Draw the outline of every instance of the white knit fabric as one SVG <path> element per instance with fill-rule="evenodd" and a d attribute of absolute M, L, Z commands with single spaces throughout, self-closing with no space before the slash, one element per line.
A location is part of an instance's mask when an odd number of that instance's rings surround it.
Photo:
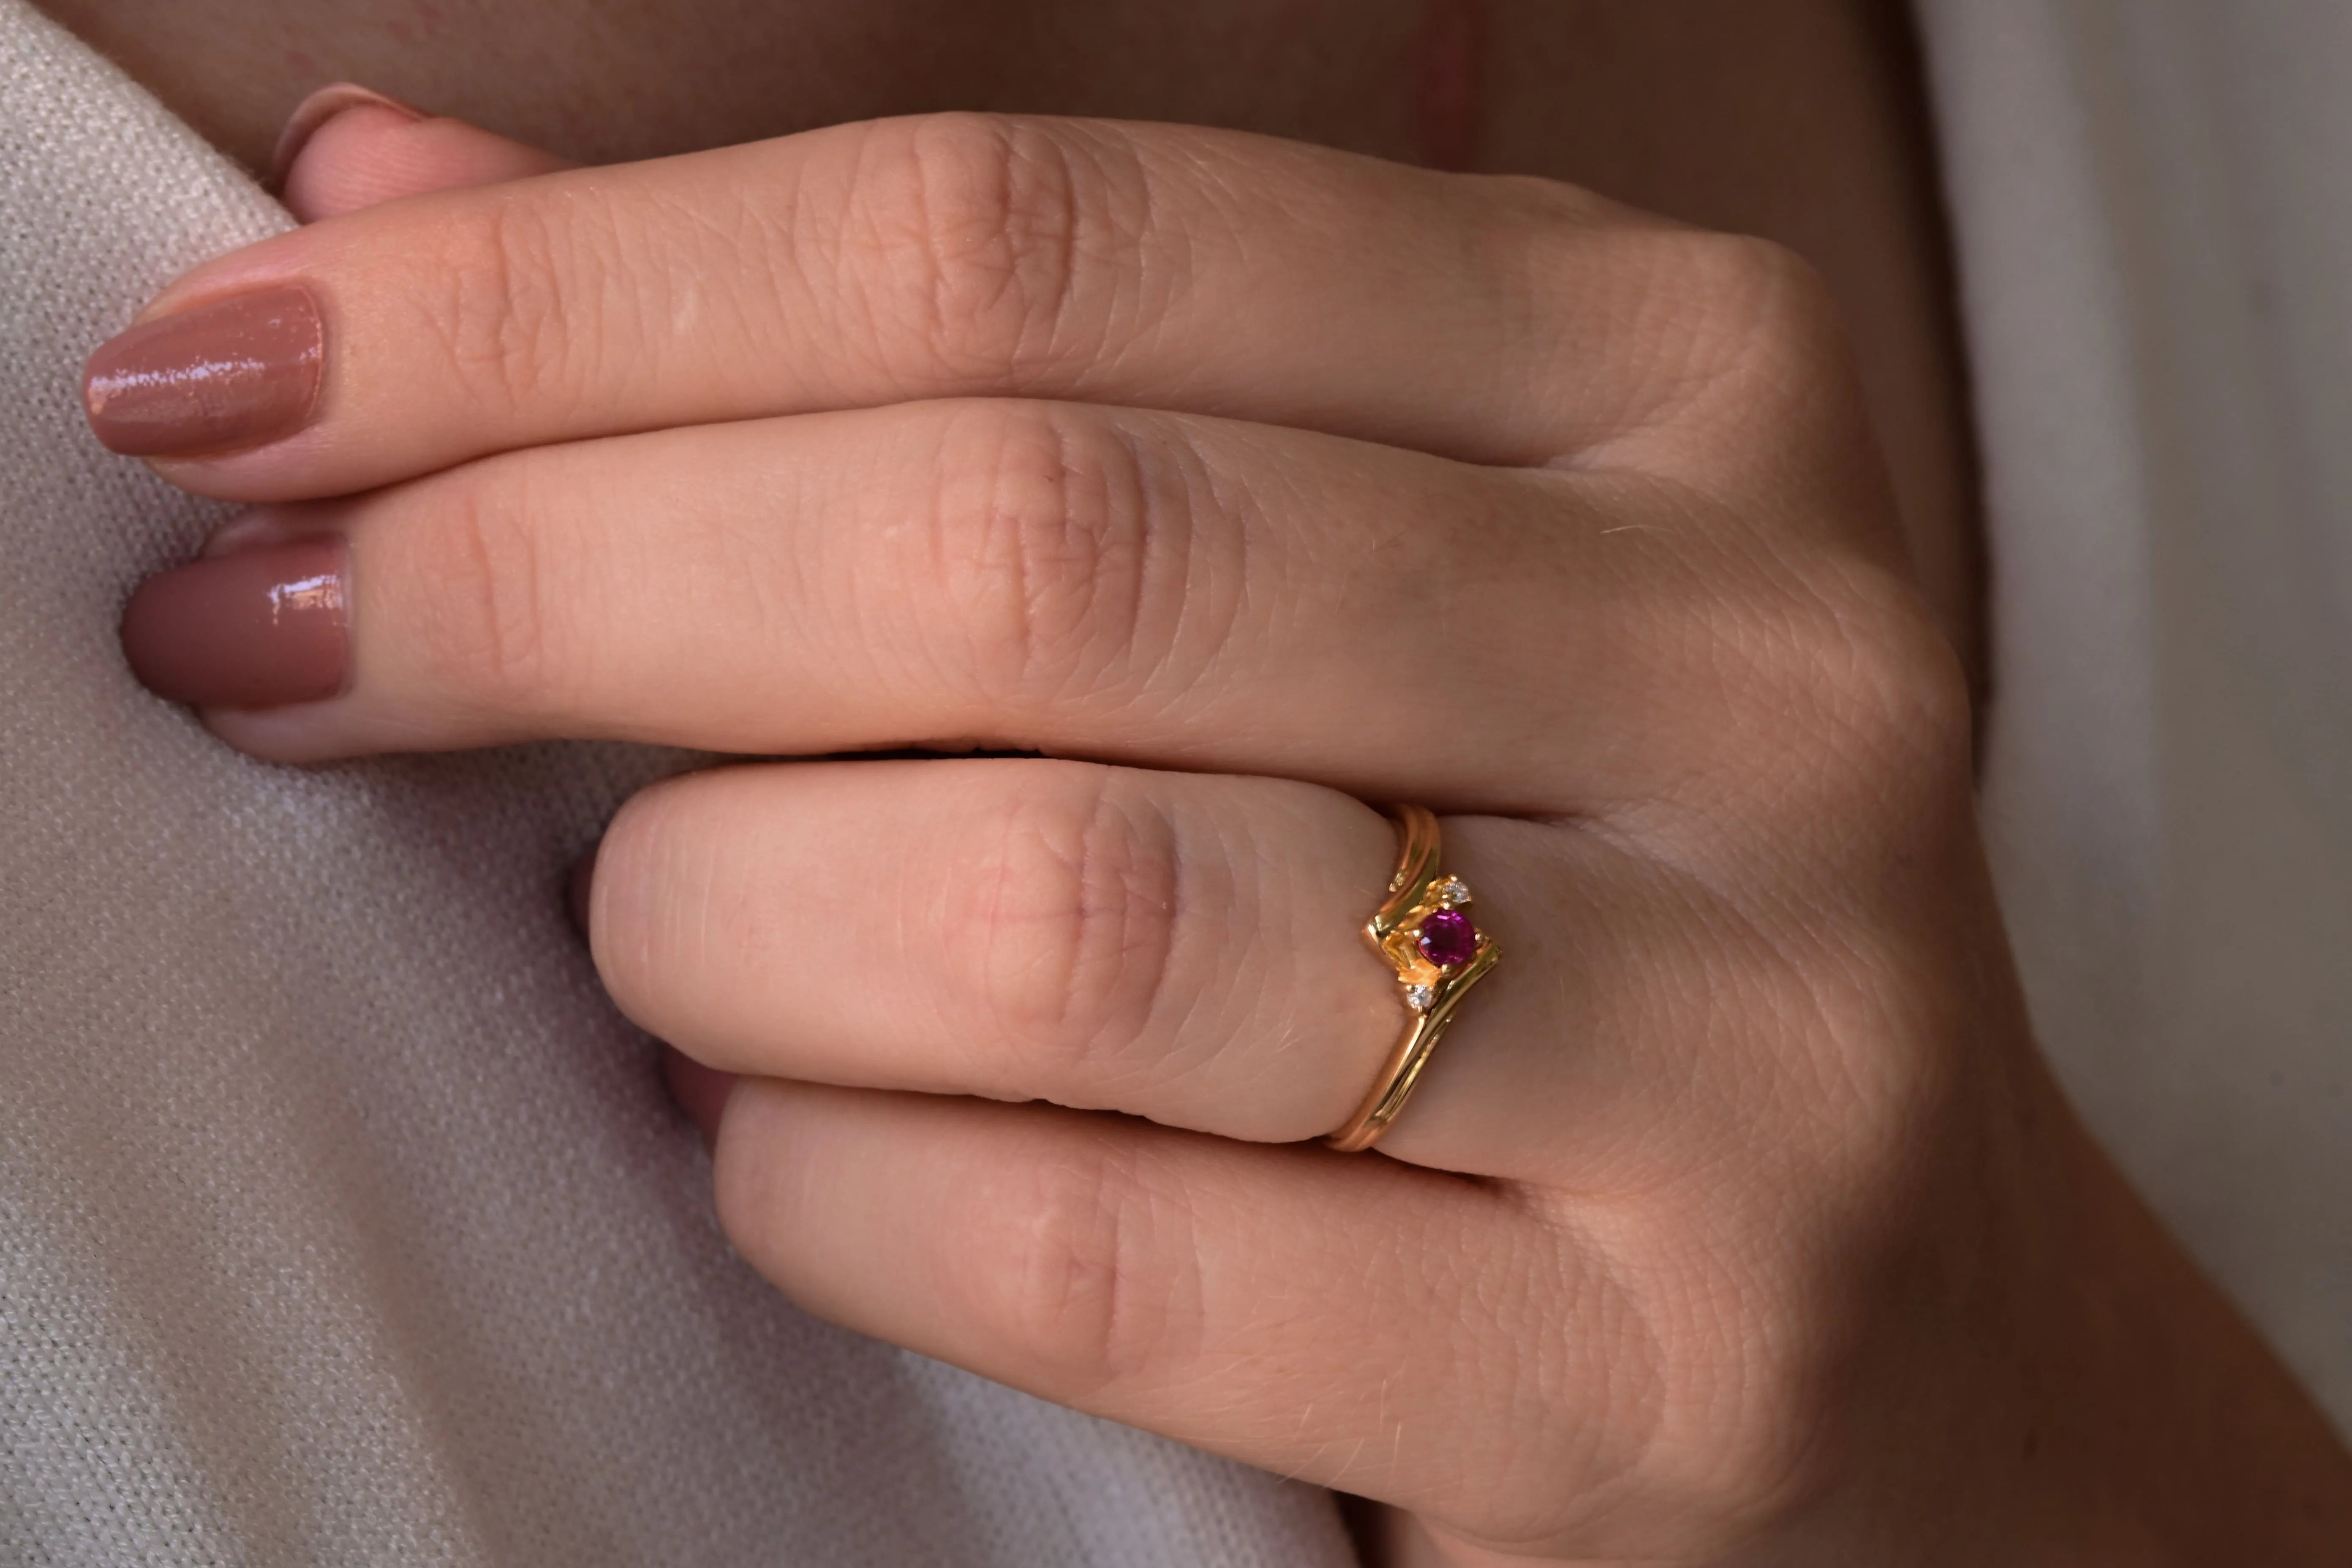
<path fill-rule="evenodd" d="M 14 0 L 0 7 L 0 1563 L 11 1564 L 626 1564 L 1327 1565 L 1353 1563 L 1327 1495 L 1056 1408 L 799 1316 L 730 1255 L 710 1217 L 704 1156 L 656 1088 L 650 1048 L 611 1012 L 559 910 L 561 873 L 628 789 L 664 765 L 650 752 L 565 747 L 297 772 L 242 761 L 130 681 L 113 638 L 121 601 L 139 575 L 185 555 L 219 516 L 98 449 L 80 420 L 75 385 L 79 359 L 174 272 L 288 221 L 247 179 L 98 58 Z"/>
<path fill-rule="evenodd" d="M 2352 8 L 2331 0 L 1921 0 L 1961 265 L 1989 489 L 1995 675 L 1983 805 L 1998 872 L 2041 1035 L 2080 1104 L 2141 1186 L 2347 1427 L 2352 1427 Z"/>

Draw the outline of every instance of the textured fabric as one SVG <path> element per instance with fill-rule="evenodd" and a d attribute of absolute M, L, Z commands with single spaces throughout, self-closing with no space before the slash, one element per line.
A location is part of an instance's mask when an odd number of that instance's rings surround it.
<path fill-rule="evenodd" d="M 2344 1426 L 2352 1426 L 2352 9 L 2328 0 L 1923 0 L 1987 461 L 1995 657 L 1984 800 L 1989 836 L 2040 1033 L 2088 1118 L 2210 1269 L 2258 1321 Z"/>
<path fill-rule="evenodd" d="M 120 603 L 139 575 L 185 555 L 220 515 L 95 447 L 75 404 L 79 359 L 175 271 L 287 221 L 250 183 L 99 58 L 13 0 L 0 7 L 0 1563 L 627 1564 L 1331 1565 L 1352 1562 L 1327 1495 L 1056 1408 L 799 1316 L 730 1255 L 710 1217 L 704 1156 L 656 1088 L 650 1048 L 612 1013 L 559 911 L 561 874 L 617 802 L 665 760 L 616 748 L 552 748 L 296 772 L 244 762 L 131 683 L 113 640 Z"/>

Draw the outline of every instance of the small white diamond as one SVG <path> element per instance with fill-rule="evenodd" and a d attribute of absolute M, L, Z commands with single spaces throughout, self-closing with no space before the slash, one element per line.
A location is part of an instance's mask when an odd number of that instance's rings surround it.
<path fill-rule="evenodd" d="M 1433 988 L 1424 984 L 1409 985 L 1405 992 L 1405 999 L 1409 1007 L 1417 1012 L 1425 1011 L 1434 999 Z"/>
<path fill-rule="evenodd" d="M 1433 889 L 1440 902 L 1445 907 L 1454 908 L 1472 902 L 1472 896 L 1467 885 L 1459 879 L 1449 875 L 1437 883 Z"/>

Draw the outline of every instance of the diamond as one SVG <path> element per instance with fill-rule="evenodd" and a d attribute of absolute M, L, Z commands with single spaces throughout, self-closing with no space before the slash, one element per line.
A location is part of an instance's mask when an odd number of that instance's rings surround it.
<path fill-rule="evenodd" d="M 1442 908 L 1424 916 L 1415 936 L 1421 953 L 1431 962 L 1447 969 L 1467 963 L 1476 953 L 1477 932 L 1470 918 L 1457 910 Z"/>
<path fill-rule="evenodd" d="M 1433 987 L 1424 984 L 1414 984 L 1407 987 L 1404 995 L 1408 1006 L 1416 1012 L 1426 1011 L 1434 999 Z"/>
<path fill-rule="evenodd" d="M 1432 892 L 1441 904 L 1449 909 L 1471 903 L 1472 898 L 1469 887 L 1458 878 L 1449 875 L 1433 885 Z"/>

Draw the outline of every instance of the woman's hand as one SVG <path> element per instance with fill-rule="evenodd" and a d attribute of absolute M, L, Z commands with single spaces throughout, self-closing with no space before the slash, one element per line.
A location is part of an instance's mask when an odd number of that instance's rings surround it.
<path fill-rule="evenodd" d="M 2031 1046 L 1975 837 L 1964 683 L 1914 594 L 1828 300 L 1801 263 L 1763 243 L 1685 231 L 1542 182 L 1443 176 L 1233 133 L 948 116 L 863 125 L 676 160 L 446 192 L 337 216 L 199 268 L 92 362 L 97 427 L 194 490 L 267 503 L 133 602 L 125 633 L 141 673 L 248 752 L 289 762 L 560 736 L 613 736 L 763 756 L 978 743 L 1041 758 L 744 764 L 658 785 L 614 821 L 593 875 L 592 939 L 605 983 L 634 1019 L 737 1083 L 716 1133 L 719 1211 L 743 1255 L 811 1310 L 1045 1395 L 1396 1506 L 1381 1531 L 1397 1561 L 2313 1562 L 2344 1539 L 2341 1458 L 2318 1419 L 2124 1191 L 2063 1106 Z M 1369 1089 L 1406 1017 L 1393 976 L 1359 937 L 1397 860 L 1391 826 L 1363 801 L 1423 801 L 1445 815 L 1446 858 L 1503 952 L 1376 1157 L 1316 1147 Z M 436 121 L 477 179 L 532 173 L 531 154 Z"/>

